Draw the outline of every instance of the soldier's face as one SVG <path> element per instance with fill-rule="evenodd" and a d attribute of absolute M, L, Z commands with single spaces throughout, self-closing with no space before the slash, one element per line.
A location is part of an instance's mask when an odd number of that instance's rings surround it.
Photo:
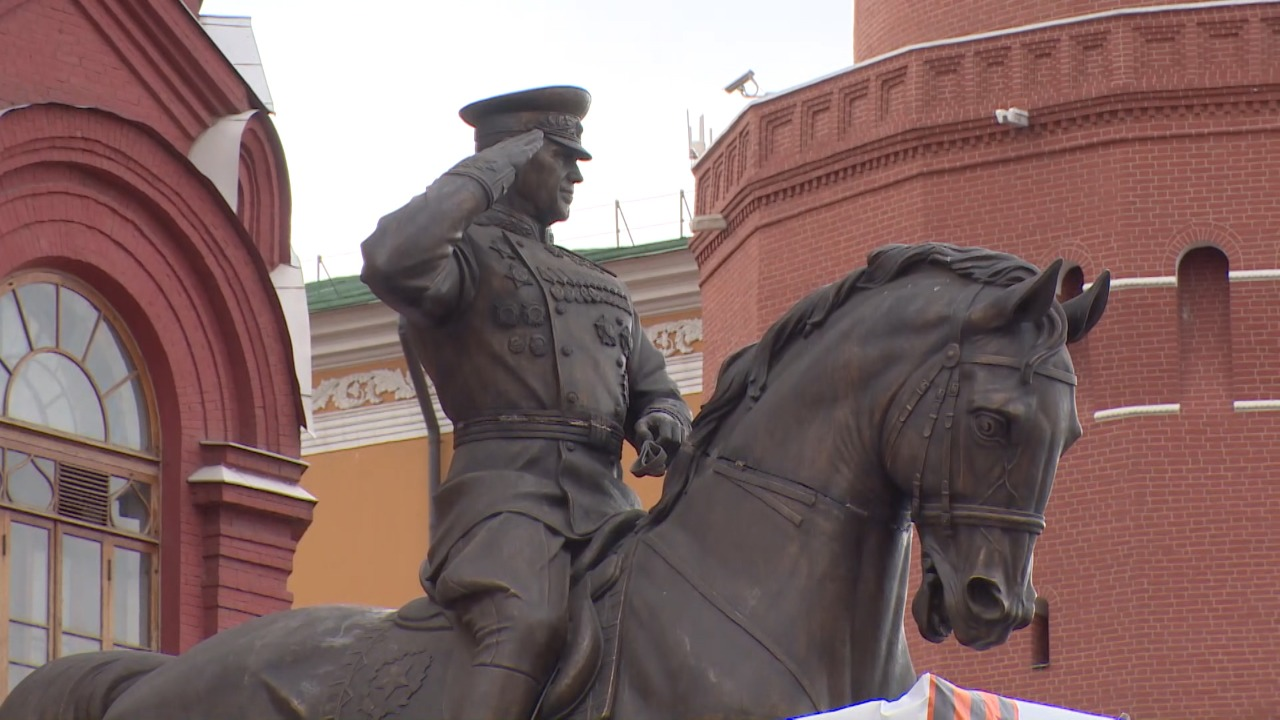
<path fill-rule="evenodd" d="M 518 172 L 511 193 L 527 213 L 547 226 L 567 219 L 576 184 L 584 180 L 578 166 L 579 156 L 574 150 L 548 139 L 542 147 Z"/>

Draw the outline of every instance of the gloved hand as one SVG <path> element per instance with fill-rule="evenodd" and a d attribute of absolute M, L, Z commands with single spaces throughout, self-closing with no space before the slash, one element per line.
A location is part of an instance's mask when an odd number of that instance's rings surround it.
<path fill-rule="evenodd" d="M 517 173 L 541 148 L 545 141 L 543 131 L 536 129 L 506 139 L 481 151 L 459 163 L 445 174 L 469 177 L 478 182 L 486 191 L 489 207 L 508 190 Z"/>
<path fill-rule="evenodd" d="M 635 425 L 635 442 L 638 448 L 638 458 L 631 471 L 638 476 L 660 476 L 665 473 L 668 463 L 675 455 L 684 441 L 688 431 L 687 426 L 671 414 L 663 411 L 652 411 L 640 418 Z"/>

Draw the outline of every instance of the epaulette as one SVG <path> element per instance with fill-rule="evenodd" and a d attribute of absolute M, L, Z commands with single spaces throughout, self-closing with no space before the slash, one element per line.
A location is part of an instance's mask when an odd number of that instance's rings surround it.
<path fill-rule="evenodd" d="M 605 267 L 571 250 L 558 246 L 554 246 L 559 250 L 569 257 L 573 261 L 582 266 L 598 270 L 613 277 L 617 277 L 616 273 Z"/>

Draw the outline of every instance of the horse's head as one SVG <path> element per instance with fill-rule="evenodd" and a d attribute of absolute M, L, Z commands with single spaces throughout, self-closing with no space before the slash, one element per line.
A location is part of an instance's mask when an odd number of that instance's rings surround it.
<path fill-rule="evenodd" d="M 1106 304 L 1109 276 L 1104 273 L 1087 292 L 1060 305 L 1055 300 L 1060 260 L 1045 271 L 1007 288 L 975 284 L 966 289 L 949 313 L 949 326 L 938 353 L 912 375 L 890 411 L 885 428 L 885 458 L 894 483 L 911 499 L 911 515 L 922 540 L 922 581 L 911 608 L 922 636 L 938 643 L 954 630 L 959 643 L 983 650 L 1006 641 L 1009 633 L 1030 623 L 1035 597 L 1031 576 L 1033 546 L 1044 525 L 1044 513 L 1060 456 L 1081 434 L 1075 403 L 1075 375 L 1065 344 L 1082 338 L 1100 318 Z"/>

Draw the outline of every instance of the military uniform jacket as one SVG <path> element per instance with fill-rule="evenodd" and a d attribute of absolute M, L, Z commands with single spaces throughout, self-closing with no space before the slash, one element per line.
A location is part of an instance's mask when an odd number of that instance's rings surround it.
<path fill-rule="evenodd" d="M 546 241 L 544 229 L 526 217 L 499 205 L 479 216 L 447 255 L 410 263 L 385 268 L 369 260 L 383 254 L 369 251 L 370 243 L 425 243 L 423 238 L 372 237 L 366 243 L 365 283 L 409 318 L 420 359 L 434 385 L 443 410 L 456 425 L 499 414 L 528 412 L 604 420 L 620 427 L 630 441 L 636 419 L 658 408 L 687 419 L 689 410 L 666 371 L 664 359 L 644 333 L 625 286 L 606 269 Z M 456 448 L 446 481 L 435 499 L 438 522 L 428 561 L 436 569 L 454 542 L 479 521 L 503 511 L 531 515 L 570 538 L 586 537 L 614 513 L 639 507 L 638 499 L 622 481 L 618 452 L 567 441 L 515 437 L 473 441 Z"/>

